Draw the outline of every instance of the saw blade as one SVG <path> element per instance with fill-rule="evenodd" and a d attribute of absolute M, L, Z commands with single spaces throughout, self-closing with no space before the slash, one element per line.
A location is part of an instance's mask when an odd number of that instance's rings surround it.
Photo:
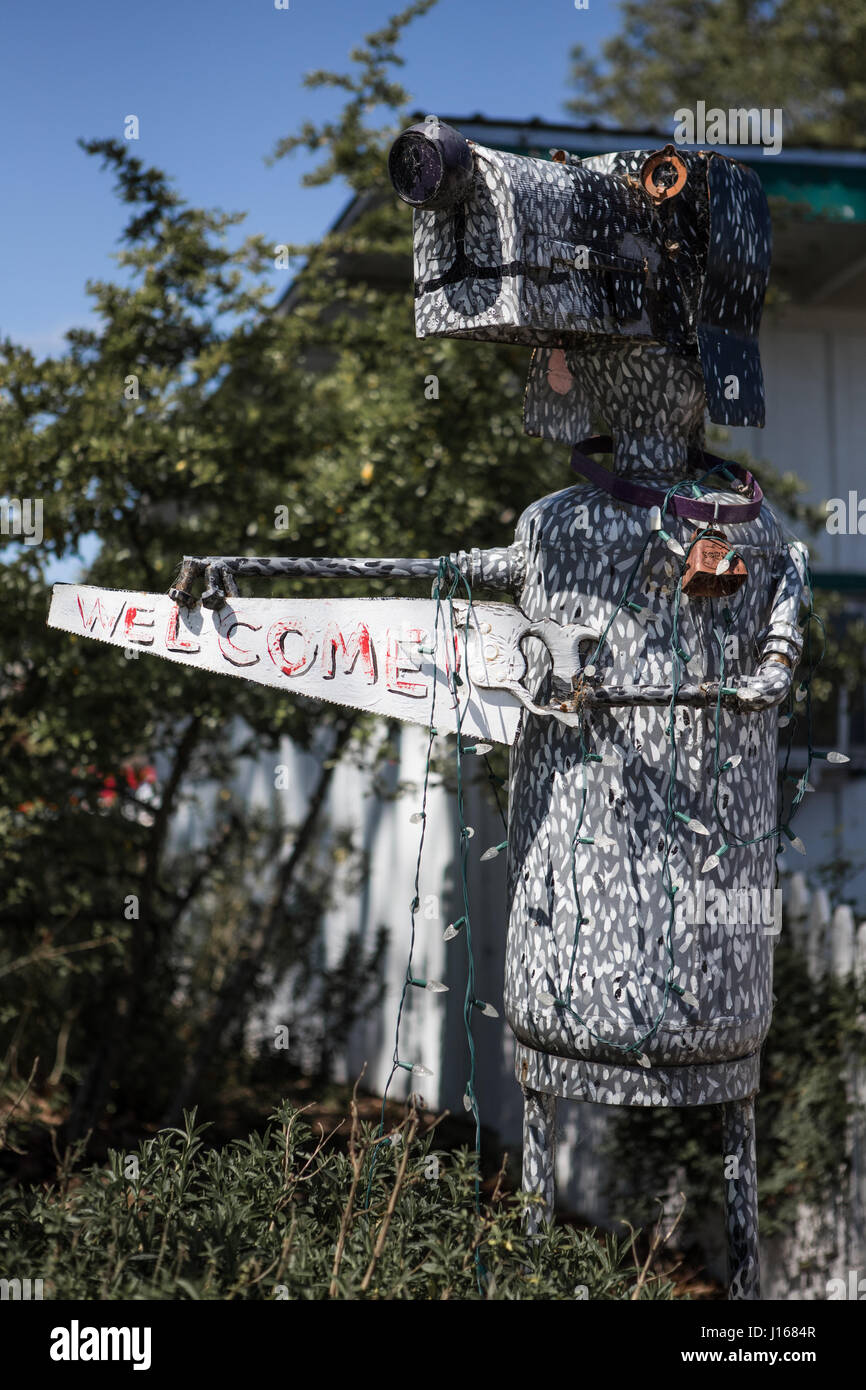
<path fill-rule="evenodd" d="M 453 603 L 453 623 L 446 603 L 414 598 L 329 599 L 230 598 L 221 610 L 179 608 L 168 595 L 58 583 L 53 590 L 48 622 L 54 628 L 138 652 L 151 653 L 189 668 L 224 674 L 336 704 L 453 733 L 460 723 L 462 734 L 505 744 L 513 743 L 521 710 L 519 699 L 496 683 L 518 680 L 524 666 L 518 640 L 527 623 L 519 609 L 500 603 Z M 455 674 L 457 700 L 451 691 Z"/>

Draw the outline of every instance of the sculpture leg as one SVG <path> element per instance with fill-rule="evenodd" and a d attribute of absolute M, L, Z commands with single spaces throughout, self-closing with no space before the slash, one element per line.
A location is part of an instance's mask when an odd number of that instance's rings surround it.
<path fill-rule="evenodd" d="M 555 1141 L 556 1097 L 524 1088 L 523 1160 L 522 1185 L 524 1192 L 542 1195 L 544 1201 L 543 1206 L 535 1206 L 530 1209 L 527 1221 L 528 1234 L 537 1234 L 544 1223 L 553 1220 L 555 1187 Z"/>
<path fill-rule="evenodd" d="M 760 1300 L 760 1272 L 758 1242 L 758 1206 L 754 1100 L 750 1099 L 728 1103 L 723 1106 L 723 1148 L 725 1167 L 725 1204 L 727 1237 L 729 1300 Z"/>

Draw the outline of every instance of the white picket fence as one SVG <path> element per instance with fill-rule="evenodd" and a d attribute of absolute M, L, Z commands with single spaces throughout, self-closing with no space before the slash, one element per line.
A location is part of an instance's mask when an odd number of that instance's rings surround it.
<path fill-rule="evenodd" d="M 859 1280 L 866 1272 L 866 1070 L 852 1061 L 844 1084 L 852 1115 L 848 1131 L 847 1152 L 839 1155 L 839 1186 L 834 1207 L 828 1211 L 816 1211 L 802 1204 L 794 1231 L 784 1238 L 768 1242 L 764 1252 L 766 1298 L 821 1299 L 828 1297 L 828 1280 L 841 1280 L 849 1290 L 852 1270 Z M 832 910 L 825 889 L 810 889 L 804 874 L 794 873 L 784 885 L 787 926 L 805 956 L 810 977 L 816 983 L 828 973 L 840 979 L 866 979 L 866 922 L 857 923 L 852 909 L 844 904 Z"/>

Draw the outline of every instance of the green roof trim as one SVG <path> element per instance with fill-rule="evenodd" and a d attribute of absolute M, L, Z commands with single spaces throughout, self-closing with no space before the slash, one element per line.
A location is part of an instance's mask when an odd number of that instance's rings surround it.
<path fill-rule="evenodd" d="M 754 163 L 768 197 L 780 197 L 790 202 L 808 204 L 815 218 L 828 218 L 849 223 L 866 222 L 866 169 L 848 168 L 843 170 L 806 165 L 788 164 L 773 166 L 772 158 L 768 158 L 762 164 Z"/>
<path fill-rule="evenodd" d="M 866 594 L 866 573 L 847 571 L 842 572 L 826 571 L 819 571 L 812 574 L 813 589 L 827 591 L 836 591 L 842 593 L 861 593 Z"/>
<path fill-rule="evenodd" d="M 743 159 L 758 173 L 767 196 L 781 198 L 790 203 L 809 206 L 810 214 L 805 220 L 829 220 L 853 224 L 866 222 L 866 168 L 846 165 L 819 165 L 813 162 L 799 164 L 793 161 L 777 162 L 773 156 L 759 156 L 751 148 L 743 151 Z M 547 146 L 503 145 L 496 146 L 518 155 L 549 158 Z M 563 142 L 562 147 L 582 158 L 589 157 L 598 151 L 582 147 L 579 140 Z"/>

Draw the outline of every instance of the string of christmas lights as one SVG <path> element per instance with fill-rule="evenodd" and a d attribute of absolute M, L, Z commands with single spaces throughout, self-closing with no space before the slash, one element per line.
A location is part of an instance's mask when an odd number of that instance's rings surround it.
<path fill-rule="evenodd" d="M 471 587 L 460 569 L 447 557 L 441 557 L 432 594 L 436 601 L 433 646 L 427 650 L 434 656 L 439 649 L 440 627 L 444 627 L 445 677 L 456 715 L 456 770 L 462 916 L 447 927 L 443 935 L 447 942 L 463 932 L 466 941 L 467 973 L 463 1012 L 469 1059 L 469 1072 L 464 1095 L 464 1108 L 473 1115 L 475 1123 L 475 1208 L 480 1211 L 480 1185 L 481 1123 L 476 1088 L 476 1052 L 472 1025 L 474 1009 L 493 1019 L 499 1015 L 493 1004 L 477 997 L 468 882 L 469 841 L 475 833 L 465 819 L 463 759 L 467 754 L 483 756 L 495 794 L 500 816 L 506 823 L 498 791 L 501 780 L 495 776 L 486 757 L 492 746 L 481 742 L 471 747 L 464 746 L 463 722 L 472 691 L 468 654 L 469 631 L 473 608 Z M 415 1075 L 432 1075 L 424 1065 L 400 1060 L 400 1030 L 408 989 L 415 987 L 439 994 L 449 988 L 441 982 L 414 976 L 413 961 L 416 938 L 416 916 L 420 901 L 420 880 L 427 819 L 427 807 L 433 743 L 436 736 L 435 713 L 437 684 L 434 680 L 423 783 L 421 809 L 410 817 L 410 821 L 421 825 L 410 916 L 410 940 L 406 974 L 397 1015 L 392 1067 L 384 1089 L 378 1142 L 374 1149 L 368 1180 L 366 1207 L 369 1211 L 370 1195 L 375 1165 L 384 1136 L 386 1102 L 393 1078 L 400 1067 Z M 464 621 L 460 622 L 453 603 L 463 592 L 467 605 Z M 476 1276 L 481 1287 L 486 1274 L 480 1254 L 476 1249 Z M 459 638 L 462 632 L 464 681 L 459 672 Z M 443 609 L 448 622 L 442 623 Z"/>
<path fill-rule="evenodd" d="M 586 767 L 591 763 L 610 761 L 607 757 L 588 750 L 585 720 L 581 714 L 578 733 L 582 764 L 581 799 L 571 846 L 571 876 L 576 908 L 576 923 L 563 998 L 542 990 L 537 997 L 545 1007 L 559 1007 L 573 1016 L 590 1037 L 633 1057 L 642 1067 L 650 1064 L 642 1049 L 657 1032 L 666 1015 L 671 993 L 675 993 L 689 1006 L 698 1006 L 698 999 L 675 979 L 677 968 L 673 940 L 679 886 L 673 883 L 670 866 L 676 821 L 698 835 L 709 835 L 707 827 L 678 807 L 678 757 L 675 716 L 677 695 L 691 657 L 681 646 L 679 628 L 683 580 L 692 549 L 713 530 L 711 523 L 694 534 L 686 550 L 662 525 L 671 498 L 687 486 L 698 499 L 711 489 L 701 487 L 714 473 L 734 477 L 724 466 L 711 468 L 695 483 L 682 481 L 669 488 L 661 506 L 650 509 L 648 533 L 592 655 L 582 674 L 591 678 L 596 672 L 596 665 L 618 614 L 625 608 L 644 625 L 658 616 L 628 596 L 654 533 L 681 562 L 674 596 L 670 648 L 672 663 L 672 691 L 666 730 L 670 750 L 662 864 L 662 881 L 669 908 L 665 945 L 668 961 L 660 1010 L 646 1032 L 634 1042 L 622 1043 L 598 1034 L 573 1006 L 574 979 L 581 929 L 592 924 L 584 914 L 577 878 L 577 845 L 605 845 L 604 837 L 582 834 L 588 794 Z M 811 743 L 811 680 L 821 658 L 811 660 L 811 623 L 822 621 L 814 614 L 811 572 L 807 569 L 808 616 L 805 623 L 806 671 L 795 697 L 807 703 L 807 768 L 796 789 L 787 815 L 783 815 L 783 786 L 779 791 L 780 820 L 773 829 L 746 840 L 727 828 L 718 804 L 719 775 L 739 765 L 740 753 L 721 762 L 721 703 L 726 687 L 726 641 L 740 608 L 723 610 L 724 630 L 714 632 L 720 651 L 720 673 L 715 715 L 714 786 L 713 807 L 726 839 L 702 866 L 702 872 L 714 868 L 732 845 L 747 846 L 784 833 L 795 848 L 805 853 L 805 847 L 790 829 L 791 821 L 809 788 L 809 771 L 814 756 L 824 756 L 830 762 L 848 761 L 843 754 L 833 752 L 817 755 Z M 717 576 L 725 573 L 739 553 L 731 546 L 714 569 Z M 786 719 L 792 728 L 780 781 L 784 781 L 793 740 L 795 718 Z"/>

